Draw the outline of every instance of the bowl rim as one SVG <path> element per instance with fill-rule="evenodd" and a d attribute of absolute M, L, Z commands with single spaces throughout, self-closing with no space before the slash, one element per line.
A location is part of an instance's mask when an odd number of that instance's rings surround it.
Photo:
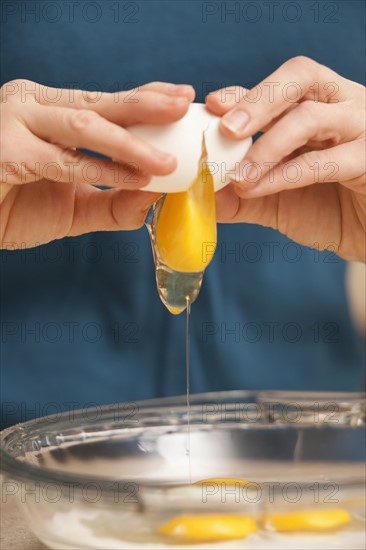
<path fill-rule="evenodd" d="M 55 426 L 60 425 L 60 427 L 71 426 L 78 420 L 86 409 L 74 409 L 73 414 L 73 422 L 65 423 L 61 422 L 70 415 L 70 411 L 50 415 L 46 417 L 40 417 L 16 424 L 5 429 L 0 432 L 0 472 L 5 478 L 21 481 L 79 485 L 91 483 L 97 483 L 101 490 L 107 492 L 115 489 L 116 480 L 82 474 L 70 474 L 60 470 L 40 467 L 17 458 L 6 449 L 6 441 L 10 436 L 14 442 L 17 438 L 24 439 L 31 429 L 45 421 Z M 312 398 L 316 404 L 322 401 L 329 403 L 350 401 L 363 405 L 363 412 L 366 407 L 366 392 L 287 391 L 275 390 L 233 390 L 227 391 L 197 393 L 191 394 L 190 399 L 191 406 L 207 403 L 229 404 L 234 399 L 258 398 L 259 403 L 261 398 L 266 398 L 270 401 L 262 403 L 290 404 L 296 403 L 296 398 L 303 403 L 309 403 Z M 101 405 L 100 407 L 102 416 L 92 422 L 100 422 L 119 407 L 132 403 L 137 406 L 139 411 L 144 412 L 169 409 L 170 414 L 179 413 L 178 409 L 185 409 L 187 396 L 182 395 Z M 139 487 L 148 489 L 161 488 L 162 484 L 157 484 L 146 480 L 138 481 Z M 348 478 L 343 481 L 348 485 L 359 484 L 360 478 Z M 333 429 L 344 429 L 346 425 L 337 423 L 327 426 Z M 258 424 L 254 422 L 246 425 L 246 429 L 258 428 Z M 118 479 L 118 483 L 124 484 L 133 483 L 132 480 Z M 174 424 L 168 423 L 155 425 L 158 426 L 174 426 Z M 284 426 L 290 423 L 276 424 L 276 426 Z M 253 401 L 243 402 L 253 406 Z M 366 420 L 359 426 L 366 426 Z M 225 422 L 228 427 L 234 423 Z M 186 422 L 177 425 L 187 426 Z M 267 426 L 274 426 L 274 424 L 263 424 Z M 55 417 L 57 421 L 52 422 Z M 234 425 L 238 427 L 237 421 Z M 127 428 L 128 424 L 122 426 Z M 351 427 L 347 423 L 346 427 Z"/>

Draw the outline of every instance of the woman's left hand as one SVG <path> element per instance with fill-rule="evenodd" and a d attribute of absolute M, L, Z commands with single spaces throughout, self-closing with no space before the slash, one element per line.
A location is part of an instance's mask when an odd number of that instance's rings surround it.
<path fill-rule="evenodd" d="M 207 107 L 216 114 L 222 116 L 221 129 L 224 134 L 234 139 L 241 139 L 255 134 L 260 131 L 264 133 L 253 145 L 239 167 L 234 182 L 217 194 L 218 221 L 227 223 L 246 222 L 273 227 L 301 244 L 322 249 L 330 248 L 345 259 L 365 261 L 366 223 L 365 140 L 365 87 L 342 77 L 328 68 L 308 58 L 298 57 L 289 60 L 251 91 L 240 88 L 241 98 L 237 97 L 238 88 L 223 89 L 208 95 L 206 99 Z"/>

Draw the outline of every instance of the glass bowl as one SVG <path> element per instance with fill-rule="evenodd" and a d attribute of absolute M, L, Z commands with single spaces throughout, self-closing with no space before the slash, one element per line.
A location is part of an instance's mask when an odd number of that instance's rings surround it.
<path fill-rule="evenodd" d="M 254 392 L 236 391 L 192 395 L 189 414 L 185 396 L 113 405 L 67 412 L 34 420 L 8 428 L 1 433 L 1 452 L 3 476 L 3 495 L 16 493 L 31 528 L 45 544 L 54 549 L 87 549 L 240 548 L 275 549 L 364 548 L 365 510 L 364 474 L 365 446 L 365 394 L 347 393 Z M 244 524 L 251 526 L 249 534 L 242 531 Z M 236 531 L 229 526 L 236 521 Z"/>

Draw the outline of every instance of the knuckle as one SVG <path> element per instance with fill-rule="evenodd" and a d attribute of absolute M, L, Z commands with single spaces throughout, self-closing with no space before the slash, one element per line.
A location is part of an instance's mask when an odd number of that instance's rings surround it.
<path fill-rule="evenodd" d="M 87 130 L 93 124 L 100 118 L 98 114 L 93 111 L 85 109 L 75 110 L 68 115 L 68 121 L 71 129 L 78 132 Z"/>
<path fill-rule="evenodd" d="M 8 162 L 4 161 L 6 162 L 1 162 L 0 169 L 1 176 L 0 179 L 1 183 L 6 183 L 11 184 L 22 183 L 22 172 L 21 165 L 16 162 Z"/>
<path fill-rule="evenodd" d="M 5 102 L 17 100 L 21 94 L 22 87 L 26 86 L 29 81 L 22 79 L 15 79 L 5 83 L 1 88 L 1 102 Z"/>
<path fill-rule="evenodd" d="M 300 55 L 301 56 L 296 56 L 288 60 L 285 64 L 289 67 L 294 69 L 298 68 L 306 70 L 312 69 L 316 64 L 316 62 L 312 59 L 308 57 Z"/>
<path fill-rule="evenodd" d="M 21 87 L 25 85 L 30 84 L 30 81 L 25 79 L 14 79 L 7 82 L 2 86 L 5 87 L 10 87 L 15 89 L 18 91 L 20 91 Z"/>
<path fill-rule="evenodd" d="M 314 102 L 310 100 L 306 100 L 302 102 L 301 102 L 297 109 L 300 111 L 300 114 L 310 116 L 314 116 L 314 115 L 317 110 L 317 104 Z"/>
<path fill-rule="evenodd" d="M 318 105 L 310 100 L 301 102 L 297 107 L 290 112 L 288 116 L 291 123 L 297 127 L 297 133 L 305 134 L 306 136 L 310 136 L 319 133 L 320 114 L 319 113 Z"/>
<path fill-rule="evenodd" d="M 301 126 L 310 129 L 316 129 L 319 124 L 319 114 L 318 105 L 312 101 L 307 100 L 299 104 L 298 108 L 293 110 L 291 114 L 298 119 L 300 118 L 301 122 Z"/>
<path fill-rule="evenodd" d="M 299 158 L 300 162 L 306 170 L 310 170 L 314 168 L 314 165 L 318 165 L 320 166 L 323 161 L 322 156 L 322 152 L 320 151 L 313 150 L 303 153 Z"/>
<path fill-rule="evenodd" d="M 129 91 L 134 91 L 135 93 L 139 92 L 150 91 L 154 91 L 158 92 L 163 93 L 168 90 L 174 90 L 175 86 L 173 83 L 173 85 L 169 83 L 161 81 L 154 81 L 146 83 L 140 86 L 136 86 Z"/>

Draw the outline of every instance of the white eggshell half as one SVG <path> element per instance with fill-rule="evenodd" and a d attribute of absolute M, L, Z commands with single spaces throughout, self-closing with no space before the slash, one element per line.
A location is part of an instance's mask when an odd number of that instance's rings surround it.
<path fill-rule="evenodd" d="M 231 174 L 237 164 L 244 158 L 252 143 L 252 139 L 248 138 L 239 142 L 225 137 L 219 129 L 220 117 L 211 114 L 203 104 L 194 103 L 190 107 L 186 115 L 177 122 L 167 125 L 138 124 L 128 128 L 129 131 L 157 148 L 174 155 L 177 159 L 177 168 L 171 174 L 163 176 L 154 176 L 144 190 L 164 193 L 181 192 L 188 189 L 197 175 L 202 148 L 202 137 L 205 132 L 206 147 L 208 156 L 208 165 L 213 176 L 215 191 L 219 190 L 229 183 Z"/>

